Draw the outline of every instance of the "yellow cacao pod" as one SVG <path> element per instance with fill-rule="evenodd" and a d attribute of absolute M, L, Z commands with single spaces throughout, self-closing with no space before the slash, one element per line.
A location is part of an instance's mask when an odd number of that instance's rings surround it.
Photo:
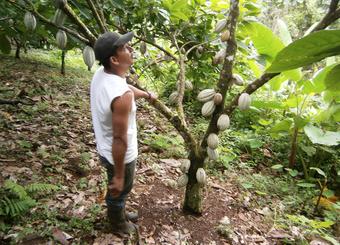
<path fill-rule="evenodd" d="M 215 30 L 216 33 L 220 33 L 221 32 L 225 29 L 227 24 L 227 20 L 226 19 L 222 19 L 224 20 L 221 20 L 216 23 Z"/>
<path fill-rule="evenodd" d="M 61 9 L 57 9 L 57 10 L 54 16 L 53 21 L 58 27 L 61 26 L 63 26 L 67 16 L 66 15 Z"/>
<path fill-rule="evenodd" d="M 83 59 L 85 64 L 87 65 L 89 71 L 91 69 L 95 61 L 95 54 L 93 48 L 89 46 L 86 46 L 83 51 Z"/>
<path fill-rule="evenodd" d="M 206 89 L 204 90 L 203 90 L 199 93 L 197 97 L 198 101 L 202 102 L 206 102 L 212 99 L 213 99 L 213 98 L 215 94 L 216 93 L 214 89 Z"/>
<path fill-rule="evenodd" d="M 213 100 L 207 102 L 202 106 L 202 110 L 201 111 L 203 116 L 206 117 L 211 116 L 214 111 L 216 106 L 215 105 Z"/>
<path fill-rule="evenodd" d="M 36 27 L 36 20 L 35 16 L 31 13 L 30 12 L 26 12 L 24 18 L 24 24 L 28 31 L 34 31 Z"/>
<path fill-rule="evenodd" d="M 190 165 L 190 160 L 185 160 L 181 162 L 181 164 L 180 168 L 183 173 L 188 173 L 188 169 L 189 170 L 191 163 Z"/>
<path fill-rule="evenodd" d="M 232 80 L 234 84 L 240 86 L 244 85 L 244 81 L 242 77 L 238 74 L 233 74 L 232 77 L 233 80 Z"/>
<path fill-rule="evenodd" d="M 216 105 L 222 104 L 221 103 L 223 99 L 222 95 L 220 93 L 216 93 L 214 96 L 213 100 L 215 104 Z"/>
<path fill-rule="evenodd" d="M 205 185 L 207 181 L 206 176 L 205 170 L 202 168 L 198 168 L 196 174 L 196 178 L 198 183 L 202 185 Z"/>
<path fill-rule="evenodd" d="M 169 101 L 171 104 L 175 104 L 177 102 L 178 96 L 178 92 L 177 91 L 173 92 L 172 95 L 171 93 L 169 97 Z"/>
<path fill-rule="evenodd" d="M 67 42 L 67 36 L 65 32 L 61 30 L 59 30 L 56 35 L 56 43 L 59 48 L 63 50 L 64 49 L 66 48 Z"/>
<path fill-rule="evenodd" d="M 238 101 L 238 106 L 240 110 L 245 110 L 249 109 L 251 102 L 251 98 L 249 94 L 247 93 L 242 93 L 239 98 Z"/>
<path fill-rule="evenodd" d="M 220 131 L 224 131 L 226 129 L 230 126 L 230 120 L 228 115 L 224 114 L 222 114 L 219 118 L 217 122 L 217 127 L 218 127 Z"/>
<path fill-rule="evenodd" d="M 216 161 L 218 159 L 219 155 L 217 149 L 212 149 L 209 147 L 207 147 L 207 153 L 210 160 Z"/>
<path fill-rule="evenodd" d="M 227 30 L 221 34 L 221 41 L 224 42 L 228 41 L 230 37 L 230 32 L 231 31 Z"/>

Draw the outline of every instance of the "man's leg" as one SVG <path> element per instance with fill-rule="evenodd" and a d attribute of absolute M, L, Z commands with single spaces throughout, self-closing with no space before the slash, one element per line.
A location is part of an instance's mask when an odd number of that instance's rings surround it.
<path fill-rule="evenodd" d="M 107 192 L 106 197 L 106 202 L 108 210 L 108 218 L 112 226 L 113 232 L 124 233 L 130 233 L 134 232 L 135 228 L 131 223 L 127 222 L 125 211 L 125 203 L 127 194 L 131 191 L 133 184 L 135 169 L 136 161 L 131 162 L 125 165 L 125 174 L 124 187 L 122 193 L 117 197 L 112 197 L 110 191 Z M 114 175 L 114 166 L 109 163 L 106 159 L 101 157 L 102 164 L 106 167 L 108 176 L 108 183 L 111 183 L 112 179 Z"/>

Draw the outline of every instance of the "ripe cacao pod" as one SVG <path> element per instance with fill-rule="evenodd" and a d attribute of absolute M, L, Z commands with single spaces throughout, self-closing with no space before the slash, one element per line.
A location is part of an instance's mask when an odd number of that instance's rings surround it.
<path fill-rule="evenodd" d="M 192 90 L 193 89 L 193 85 L 191 81 L 187 80 L 185 82 L 185 88 L 188 90 Z"/>
<path fill-rule="evenodd" d="M 207 147 L 207 153 L 210 160 L 216 161 L 218 159 L 219 155 L 217 149 L 212 149 L 209 147 Z"/>
<path fill-rule="evenodd" d="M 141 41 L 140 44 L 140 50 L 141 54 L 145 55 L 143 54 L 145 54 L 147 50 L 147 46 L 145 42 L 143 41 Z"/>
<path fill-rule="evenodd" d="M 218 127 L 220 131 L 224 131 L 226 129 L 230 126 L 230 120 L 228 115 L 224 114 L 222 114 L 219 118 L 217 122 L 217 127 Z"/>
<path fill-rule="evenodd" d="M 251 102 L 251 98 L 249 94 L 247 93 L 242 93 L 239 98 L 238 101 L 238 106 L 240 110 L 244 110 L 249 109 Z"/>
<path fill-rule="evenodd" d="M 62 8 L 67 4 L 67 0 L 55 0 L 54 3 L 55 7 L 58 8 Z"/>
<path fill-rule="evenodd" d="M 205 185 L 207 181 L 206 176 L 205 170 L 202 168 L 198 168 L 196 174 L 196 178 L 198 183 L 202 185 Z"/>
<path fill-rule="evenodd" d="M 238 74 L 233 74 L 232 77 L 233 80 L 232 80 L 234 84 L 240 86 L 244 85 L 244 81 L 242 77 Z"/>
<path fill-rule="evenodd" d="M 225 29 L 227 24 L 227 20 L 225 19 L 221 19 L 223 20 L 218 21 L 215 27 L 215 32 L 218 33 L 219 33 Z"/>
<path fill-rule="evenodd" d="M 217 105 L 218 105 L 222 102 L 223 98 L 221 94 L 220 93 L 216 93 L 214 96 L 213 100 L 216 106 Z"/>
<path fill-rule="evenodd" d="M 184 174 L 178 178 L 177 184 L 179 188 L 186 186 L 188 182 L 188 175 L 186 174 Z"/>
<path fill-rule="evenodd" d="M 202 102 L 206 102 L 212 99 L 213 99 L 213 98 L 215 94 L 216 93 L 214 89 L 206 89 L 204 90 L 203 90 L 199 93 L 197 97 L 198 101 Z"/>
<path fill-rule="evenodd" d="M 61 26 L 63 26 L 67 16 L 66 15 L 61 9 L 57 9 L 54 16 L 53 21 L 58 27 Z"/>
<path fill-rule="evenodd" d="M 172 93 L 169 97 L 169 101 L 171 104 L 175 104 L 177 102 L 178 96 L 178 92 L 176 91 Z"/>
<path fill-rule="evenodd" d="M 63 50 L 64 49 L 66 48 L 67 42 L 67 36 L 65 32 L 61 30 L 59 30 L 56 35 L 56 43 L 59 48 Z"/>
<path fill-rule="evenodd" d="M 226 49 L 221 49 L 223 50 L 218 51 L 214 57 L 213 60 L 213 65 L 215 65 L 223 63 L 224 60 L 226 55 Z"/>
<path fill-rule="evenodd" d="M 212 149 L 216 149 L 218 147 L 219 141 L 218 136 L 214 133 L 210 133 L 207 140 L 208 146 Z"/>
<path fill-rule="evenodd" d="M 221 41 L 224 42 L 228 41 L 230 37 L 230 32 L 231 31 L 227 30 L 221 34 Z"/>
<path fill-rule="evenodd" d="M 30 12 L 26 12 L 24 17 L 24 21 L 25 27 L 26 27 L 28 31 L 34 31 L 36 27 L 36 20 L 35 16 L 31 13 Z"/>
<path fill-rule="evenodd" d="M 204 117 L 208 117 L 208 116 L 212 115 L 212 114 L 214 111 L 216 106 L 215 105 L 213 100 L 206 102 L 202 107 L 201 112 Z"/>
<path fill-rule="evenodd" d="M 188 171 L 190 167 L 191 163 L 190 164 L 190 160 L 185 160 L 181 162 L 181 164 L 180 168 L 183 173 L 188 173 Z"/>
<path fill-rule="evenodd" d="M 93 48 L 89 46 L 86 46 L 83 51 L 83 59 L 88 68 L 89 71 L 93 65 L 95 61 L 95 54 Z"/>

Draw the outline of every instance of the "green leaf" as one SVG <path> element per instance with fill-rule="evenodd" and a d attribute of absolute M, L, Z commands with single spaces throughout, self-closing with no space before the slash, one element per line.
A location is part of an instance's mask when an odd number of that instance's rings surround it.
<path fill-rule="evenodd" d="M 317 173 L 325 177 L 326 177 L 326 174 L 323 172 L 325 171 L 323 171 L 319 168 L 314 167 L 310 167 L 311 170 L 313 170 L 317 171 Z"/>
<path fill-rule="evenodd" d="M 259 100 L 255 100 L 257 101 L 252 101 L 252 106 L 261 109 L 283 109 L 284 107 L 281 102 L 277 101 L 271 101 L 269 100 L 265 101 Z"/>
<path fill-rule="evenodd" d="M 271 65 L 267 70 L 268 73 L 273 73 L 280 72 L 297 68 L 309 65 L 313 63 L 321 60 L 328 57 L 340 54 L 340 30 L 323 30 L 311 34 L 296 41 L 292 43 L 282 50 L 280 51 Z"/>
<path fill-rule="evenodd" d="M 279 164 L 275 164 L 277 165 L 273 165 L 271 168 L 275 170 L 281 170 L 283 167 L 283 165 Z"/>
<path fill-rule="evenodd" d="M 276 26 L 278 30 L 280 39 L 281 39 L 284 44 L 287 45 L 291 43 L 292 41 L 292 39 L 290 33 L 286 24 L 282 19 L 277 19 Z"/>
<path fill-rule="evenodd" d="M 11 48 L 10 41 L 6 35 L 2 34 L 0 34 L 0 48 L 1 52 L 5 54 L 9 54 L 11 50 Z"/>
<path fill-rule="evenodd" d="M 312 125 L 306 125 L 304 128 L 304 130 L 306 134 L 313 144 L 320 144 L 329 146 L 338 145 L 340 142 L 340 132 L 324 131 Z"/>
<path fill-rule="evenodd" d="M 326 89 L 329 90 L 336 91 L 340 91 L 340 64 L 338 64 L 330 70 L 326 76 L 325 81 Z"/>
<path fill-rule="evenodd" d="M 309 157 L 313 157 L 311 156 L 315 155 L 316 151 L 316 148 L 312 146 L 307 146 L 303 144 L 299 144 L 299 148 L 301 148 Z"/>
<path fill-rule="evenodd" d="M 308 123 L 309 123 L 310 120 L 306 118 L 302 118 L 301 116 L 295 116 L 294 119 L 294 123 L 297 128 L 302 128 Z"/>
<path fill-rule="evenodd" d="M 268 61 L 271 62 L 275 57 L 280 50 L 284 48 L 284 45 L 280 39 L 273 33 L 271 29 L 270 29 L 264 25 L 258 22 L 244 22 L 244 25 L 240 27 L 241 31 L 245 32 L 250 38 L 252 40 L 255 47 L 260 55 L 264 55 L 266 56 Z"/>
<path fill-rule="evenodd" d="M 314 76 L 312 81 L 313 81 L 315 88 L 314 92 L 316 93 L 320 93 L 326 90 L 326 86 L 324 82 L 328 74 L 337 64 L 332 64 L 334 65 L 331 65 L 319 70 Z"/>
<path fill-rule="evenodd" d="M 293 122 L 293 120 L 289 118 L 286 119 L 281 121 L 272 127 L 270 130 L 272 132 L 288 131 L 290 128 Z"/>
<path fill-rule="evenodd" d="M 246 182 L 242 183 L 241 182 L 242 187 L 246 189 L 248 189 L 253 188 L 253 187 L 252 183 Z"/>
<path fill-rule="evenodd" d="M 303 76 L 301 70 L 302 69 L 295 69 L 291 70 L 285 71 L 282 73 L 287 79 L 295 81 L 299 81 L 302 77 Z"/>
<path fill-rule="evenodd" d="M 323 192 L 323 196 L 325 196 L 327 198 L 331 197 L 335 195 L 334 191 L 333 191 L 329 189 L 327 189 L 327 190 Z"/>
<path fill-rule="evenodd" d="M 270 87 L 271 85 L 272 90 L 277 91 L 280 89 L 282 83 L 283 83 L 288 80 L 286 76 L 284 76 L 281 72 L 281 74 L 276 76 L 269 81 Z"/>
<path fill-rule="evenodd" d="M 315 184 L 311 183 L 298 183 L 297 186 L 308 188 L 310 188 L 315 187 Z"/>
<path fill-rule="evenodd" d="M 335 223 L 332 221 L 328 220 L 324 221 L 312 220 L 310 224 L 314 229 L 328 228 L 332 226 Z"/>
<path fill-rule="evenodd" d="M 274 121 L 270 120 L 266 120 L 261 118 L 261 119 L 258 120 L 258 123 L 264 126 L 267 126 L 269 125 Z"/>

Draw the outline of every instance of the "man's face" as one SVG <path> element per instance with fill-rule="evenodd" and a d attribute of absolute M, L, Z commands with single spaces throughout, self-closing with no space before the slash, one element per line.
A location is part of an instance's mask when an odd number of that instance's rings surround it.
<path fill-rule="evenodd" d="M 126 45 L 120 46 L 117 50 L 116 55 L 115 57 L 117 61 L 120 65 L 127 66 L 129 67 L 130 66 L 133 64 L 133 48 L 128 44 L 124 44 Z"/>

